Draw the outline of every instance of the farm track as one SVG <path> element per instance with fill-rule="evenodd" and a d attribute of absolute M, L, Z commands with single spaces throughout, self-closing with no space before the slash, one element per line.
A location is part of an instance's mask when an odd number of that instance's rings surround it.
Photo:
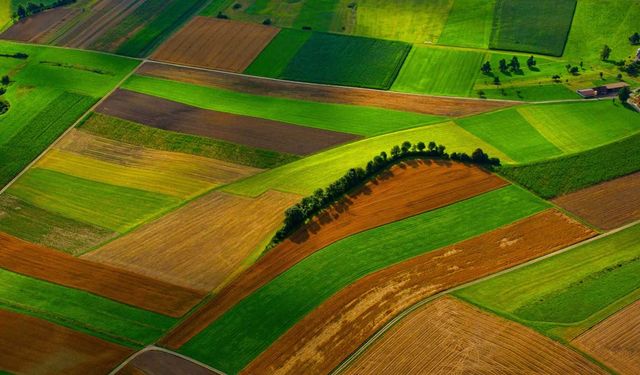
<path fill-rule="evenodd" d="M 82 290 L 120 302 L 176 318 L 184 315 L 205 297 L 205 293 L 171 284 L 127 271 L 74 257 L 58 251 L 29 243 L 0 232 L 0 267 L 10 271 L 68 287 Z"/>
<path fill-rule="evenodd" d="M 131 91 L 119 89 L 97 108 L 97 112 L 162 129 L 223 140 L 252 147 L 299 155 L 304 155 L 316 152 L 326 148 L 356 140 L 362 138 L 356 135 L 296 125 L 260 118 L 239 115 L 203 109 L 164 99 Z"/>
<path fill-rule="evenodd" d="M 292 237 L 266 253 L 255 263 L 241 274 L 222 290 L 209 302 L 179 326 L 161 342 L 170 348 L 175 349 L 181 346 L 238 302 L 308 256 L 330 244 L 354 234 L 434 209 L 505 186 L 507 182 L 479 168 L 457 163 L 413 162 L 406 165 L 393 167 L 389 174 L 385 175 L 344 199 L 318 218 L 296 232 Z"/>
<path fill-rule="evenodd" d="M 247 374 L 277 374 L 328 373 L 337 366 L 351 353 L 395 316 L 417 302 L 448 289 L 531 260 L 596 235 L 592 230 L 554 210 L 548 210 L 533 216 L 481 235 L 408 260 L 366 276 L 343 289 L 297 323 L 243 370 Z"/>
<path fill-rule="evenodd" d="M 234 72 L 243 72 L 275 36 L 279 32 L 278 28 L 250 23 L 201 17 L 197 17 L 165 43 L 154 53 L 152 58 L 156 60 Z"/>
<path fill-rule="evenodd" d="M 141 351 L 110 373 L 116 375 L 224 375 L 224 373 L 211 369 L 210 367 L 176 353 L 171 352 L 165 349 L 154 347 L 150 347 Z"/>
<path fill-rule="evenodd" d="M 578 374 L 605 373 L 579 354 L 530 329 L 513 322 L 491 315 L 465 303 L 450 297 L 443 297 L 423 307 L 404 319 L 381 339 L 364 355 L 357 360 L 345 373 L 350 374 L 399 374 L 403 373 L 420 374 L 499 373 Z"/>
<path fill-rule="evenodd" d="M 119 363 L 132 354 L 133 350 L 97 338 L 44 320 L 0 309 L 0 365 L 2 369 L 18 374 L 60 374 L 79 375 L 107 373 Z"/>
<path fill-rule="evenodd" d="M 25 19 L 16 23 L 11 27 L 0 35 L 0 38 L 10 40 L 34 43 L 46 43 L 49 35 L 53 34 L 56 30 L 64 25 L 68 21 L 76 16 L 79 11 L 74 9 L 60 7 L 43 12 Z"/>

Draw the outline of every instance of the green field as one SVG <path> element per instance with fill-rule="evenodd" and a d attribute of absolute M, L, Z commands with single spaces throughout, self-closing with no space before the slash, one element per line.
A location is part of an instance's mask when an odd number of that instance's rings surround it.
<path fill-rule="evenodd" d="M 496 0 L 454 0 L 453 6 L 446 20 L 445 26 L 438 40 L 437 44 L 479 48 L 483 49 L 488 48 L 492 30 L 492 22 L 494 14 L 494 9 Z"/>
<path fill-rule="evenodd" d="M 140 76 L 133 76 L 122 87 L 142 93 L 152 95 L 202 108 L 224 112 L 269 119 L 294 124 L 336 131 L 369 136 L 386 133 L 441 121 L 442 117 L 368 107 L 324 103 L 246 94 L 210 87 L 201 86 L 155 78 Z"/>
<path fill-rule="evenodd" d="M 640 272 L 640 224 L 521 269 L 519 269 L 464 289 L 454 293 L 459 297 L 512 318 L 554 336 L 570 339 L 581 331 L 590 327 L 607 316 L 602 314 L 603 310 L 613 313 L 615 309 L 640 297 L 640 280 L 637 276 Z"/>
<path fill-rule="evenodd" d="M 414 46 L 393 85 L 391 90 L 412 93 L 463 96 L 469 96 L 474 85 L 476 78 L 480 73 L 480 68 L 485 57 L 485 53 L 473 51 Z"/>
<path fill-rule="evenodd" d="M 364 167 L 371 158 L 383 151 L 388 152 L 394 145 L 398 145 L 407 140 L 414 143 L 421 141 L 428 142 L 432 140 L 447 147 L 447 152 L 466 152 L 470 154 L 474 150 L 479 147 L 492 156 L 496 156 L 504 162 L 511 162 L 507 156 L 485 142 L 451 122 L 438 124 L 399 132 L 367 139 L 334 148 L 257 175 L 227 186 L 223 190 L 240 195 L 257 196 L 270 189 L 274 189 L 304 195 L 311 195 L 316 188 L 326 186 L 340 177 L 351 167 Z"/>
<path fill-rule="evenodd" d="M 515 85 L 501 85 L 500 88 L 479 88 L 475 90 L 477 95 L 481 90 L 485 98 L 493 99 L 512 100 L 535 102 L 555 100 L 580 99 L 580 96 L 574 91 L 562 84 L 540 84 L 536 85 L 521 86 Z"/>
<path fill-rule="evenodd" d="M 181 348 L 180 352 L 227 372 L 234 373 L 240 370 L 305 315 L 342 288 L 367 274 L 401 261 L 483 233 L 543 210 L 547 204 L 517 187 L 510 186 L 436 210 L 357 234 L 335 243 L 309 256 L 239 303 Z M 481 215 L 483 220 L 476 220 Z"/>
<path fill-rule="evenodd" d="M 640 170 L 640 132 L 622 140 L 590 150 L 579 153 L 534 163 L 517 166 L 503 166 L 499 172 L 505 176 L 529 189 L 544 198 L 551 198 L 634 172 Z"/>
<path fill-rule="evenodd" d="M 120 303 L 82 291 L 53 284 L 0 269 L 0 282 L 3 286 L 0 290 L 0 308 L 18 312 L 48 320 L 61 325 L 118 343 L 137 348 L 147 345 L 156 340 L 175 323 L 175 319 Z"/>
<path fill-rule="evenodd" d="M 299 159 L 297 155 L 291 155 L 268 150 L 262 150 L 209 138 L 157 129 L 121 119 L 104 115 L 99 113 L 94 113 L 79 127 L 84 131 L 103 137 L 130 144 L 166 151 L 186 153 L 264 169 L 272 168 Z"/>
<path fill-rule="evenodd" d="M 562 55 L 571 25 L 577 0 L 496 0 L 493 28 L 491 36 L 490 48 L 495 49 L 531 52 L 558 56 Z"/>
<path fill-rule="evenodd" d="M 246 74 L 276 78 L 280 77 L 290 61 L 298 52 L 311 36 L 312 32 L 289 29 L 282 29 L 276 36 L 259 55 L 244 72 Z"/>
<path fill-rule="evenodd" d="M 390 88 L 411 47 L 409 44 L 398 42 L 333 34 L 314 33 L 293 58 L 284 70 L 280 78 L 291 80 L 329 84 L 385 89 Z"/>

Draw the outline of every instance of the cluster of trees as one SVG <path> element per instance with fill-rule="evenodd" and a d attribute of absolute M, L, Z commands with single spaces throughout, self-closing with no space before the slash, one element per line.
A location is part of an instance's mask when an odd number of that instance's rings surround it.
<path fill-rule="evenodd" d="M 618 95 L 619 99 L 623 104 L 626 103 L 631 96 L 631 89 L 628 87 L 624 87 L 619 91 Z"/>
<path fill-rule="evenodd" d="M 310 196 L 304 198 L 298 203 L 286 210 L 283 225 L 275 234 L 267 248 L 271 248 L 285 239 L 313 217 L 336 202 L 346 194 L 392 166 L 405 159 L 412 158 L 433 158 L 458 161 L 477 164 L 491 167 L 500 165 L 500 159 L 490 157 L 482 149 L 478 148 L 470 156 L 466 153 L 455 153 L 447 154 L 445 145 L 439 145 L 432 141 L 427 144 L 420 142 L 413 144 L 408 140 L 399 145 L 395 145 L 388 154 L 384 151 L 368 162 L 365 168 L 351 168 L 340 178 L 324 189 L 320 187 Z"/>
<path fill-rule="evenodd" d="M 12 58 L 21 59 L 26 59 L 28 58 L 28 54 L 27 54 L 19 52 L 18 53 L 10 54 L 1 54 L 0 52 L 0 57 Z"/>
<path fill-rule="evenodd" d="M 41 12 L 45 10 L 63 6 L 75 3 L 78 0 L 57 0 L 49 5 L 45 5 L 42 3 L 37 4 L 30 2 L 27 4 L 26 9 L 23 5 L 19 5 L 13 17 L 20 20 L 30 16 Z"/>
<path fill-rule="evenodd" d="M 629 39 L 630 43 L 633 45 L 639 45 L 640 43 L 640 33 L 636 32 L 630 36 Z"/>
<path fill-rule="evenodd" d="M 2 87 L 0 87 L 0 96 L 4 95 L 6 92 L 6 88 L 3 86 L 7 86 L 10 82 L 10 78 L 8 75 L 4 75 L 0 80 Z M 2 115 L 8 111 L 9 109 L 9 102 L 1 98 L 0 99 L 0 115 Z"/>
<path fill-rule="evenodd" d="M 521 72 L 521 65 L 519 60 L 517 56 L 514 56 L 508 63 L 506 59 L 501 59 L 499 62 L 499 69 L 502 73 L 515 72 Z M 492 71 L 492 69 L 490 61 L 486 61 L 481 67 L 481 71 L 485 74 L 489 76 Z M 526 61 L 527 65 L 530 69 L 534 68 L 537 64 L 535 58 L 532 54 Z"/>
<path fill-rule="evenodd" d="M 623 65 L 620 69 L 625 72 L 631 76 L 636 77 L 640 74 L 640 61 L 634 61 L 627 64 Z"/>

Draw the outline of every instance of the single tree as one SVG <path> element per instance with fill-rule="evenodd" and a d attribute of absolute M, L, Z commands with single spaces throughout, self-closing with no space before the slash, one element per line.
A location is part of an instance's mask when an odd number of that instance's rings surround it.
<path fill-rule="evenodd" d="M 10 77 L 8 75 L 4 75 L 3 77 L 2 75 L 1 81 L 2 85 L 9 85 L 10 81 Z"/>
<path fill-rule="evenodd" d="M 533 55 L 531 55 L 527 60 L 527 66 L 530 68 L 535 67 L 537 63 Z"/>
<path fill-rule="evenodd" d="M 604 61 L 608 60 L 612 51 L 612 50 L 608 45 L 604 45 L 600 55 L 601 60 Z"/>
<path fill-rule="evenodd" d="M 629 87 L 627 86 L 625 87 L 624 87 L 619 91 L 618 96 L 619 100 L 623 103 L 626 103 L 630 97 L 631 93 L 631 91 Z"/>
<path fill-rule="evenodd" d="M 395 145 L 391 150 L 391 154 L 392 158 L 396 158 L 401 154 L 401 150 L 399 146 L 397 145 Z"/>
<path fill-rule="evenodd" d="M 492 70 L 491 65 L 489 61 L 487 61 L 482 65 L 481 70 L 483 74 L 488 75 L 490 74 Z"/>
<path fill-rule="evenodd" d="M 571 74 L 576 75 L 579 73 L 579 67 L 575 66 L 571 68 L 570 71 Z"/>
<path fill-rule="evenodd" d="M 19 5 L 17 9 L 17 17 L 20 19 L 22 19 L 26 17 L 27 15 L 27 13 L 23 5 Z"/>
<path fill-rule="evenodd" d="M 514 72 L 519 72 L 521 67 L 518 59 L 517 56 L 514 56 L 511 60 L 510 64 L 510 69 Z"/>
<path fill-rule="evenodd" d="M 437 148 L 437 144 L 433 141 L 430 141 L 428 145 L 428 149 L 431 151 L 433 151 Z"/>
<path fill-rule="evenodd" d="M 424 142 L 421 141 L 417 143 L 417 149 L 421 152 L 423 152 L 425 150 L 426 146 Z"/>
<path fill-rule="evenodd" d="M 508 71 L 508 66 L 506 60 L 507 59 L 501 59 L 499 62 L 499 67 L 500 71 L 504 73 Z"/>
<path fill-rule="evenodd" d="M 636 32 L 634 34 L 629 37 L 629 42 L 630 40 L 631 44 L 636 45 L 640 44 L 640 33 Z"/>
<path fill-rule="evenodd" d="M 605 73 L 601 72 L 599 73 L 601 81 L 603 78 L 604 80 L 604 74 Z"/>
<path fill-rule="evenodd" d="M 495 76 L 494 78 L 494 82 L 492 82 L 496 85 L 500 85 L 501 84 L 499 76 Z"/>

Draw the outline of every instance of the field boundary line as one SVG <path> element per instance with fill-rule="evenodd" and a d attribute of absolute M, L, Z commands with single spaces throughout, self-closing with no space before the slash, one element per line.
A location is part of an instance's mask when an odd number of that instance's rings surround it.
<path fill-rule="evenodd" d="M 107 93 L 104 95 L 85 112 L 71 125 L 57 138 L 19 173 L 3 187 L 0 190 L 0 195 L 4 193 L 48 152 L 67 135 L 74 129 L 92 112 L 105 100 L 114 92 L 128 79 L 132 76 L 143 63 L 145 61 L 140 61 L 136 67 L 135 67 Z"/>
<path fill-rule="evenodd" d="M 595 236 L 562 249 L 514 266 L 492 274 L 448 289 L 426 298 L 405 309 L 388 322 L 373 335 L 366 340 L 357 350 L 352 353 L 337 367 L 329 374 L 334 375 L 340 375 L 371 346 L 382 336 L 408 315 L 427 304 L 439 298 L 450 294 L 459 290 L 494 278 L 539 262 L 552 257 L 569 251 L 597 240 L 602 239 L 636 225 L 640 224 L 640 220 L 633 222 L 603 234 Z"/>
<path fill-rule="evenodd" d="M 115 375 L 127 365 L 136 358 L 146 352 L 153 351 L 163 352 L 170 354 L 204 368 L 213 372 L 220 375 L 227 375 L 227 374 L 206 364 L 181 354 L 164 348 L 158 347 L 154 345 L 150 345 L 140 350 L 135 352 L 119 365 L 110 372 L 109 371 L 108 375 Z"/>

